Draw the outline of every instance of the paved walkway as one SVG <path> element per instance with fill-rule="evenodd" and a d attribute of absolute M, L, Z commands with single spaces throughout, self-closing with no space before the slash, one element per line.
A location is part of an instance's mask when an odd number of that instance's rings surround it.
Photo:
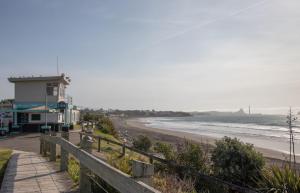
<path fill-rule="evenodd" d="M 5 138 L 0 139 L 0 147 L 4 148 L 8 148 L 10 149 L 23 151 L 30 152 L 34 152 L 39 153 L 40 143 L 40 133 L 23 133 L 23 134 L 11 137 Z M 70 141 L 74 144 L 78 144 L 80 140 L 80 136 L 78 132 L 80 132 L 77 130 L 75 131 L 70 132 Z"/>
<path fill-rule="evenodd" d="M 45 193 L 50 193 L 67 192 L 69 193 L 78 191 L 73 189 L 73 183 L 66 172 L 59 172 L 57 168 L 54 164 L 54 162 L 50 162 L 46 160 L 46 158 L 42 157 L 36 153 L 27 152 L 19 151 L 14 151 L 14 152 L 8 164 L 3 181 L 0 193 L 30 193 L 34 192 Z"/>

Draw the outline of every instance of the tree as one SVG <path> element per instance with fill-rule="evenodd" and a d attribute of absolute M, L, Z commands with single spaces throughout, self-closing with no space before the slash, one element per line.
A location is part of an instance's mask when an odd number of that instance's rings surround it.
<path fill-rule="evenodd" d="M 233 139 L 228 137 L 224 137 L 223 139 L 216 142 L 216 146 L 213 151 L 211 159 L 213 163 L 212 166 L 215 176 L 238 185 L 255 185 L 254 180 L 258 178 L 261 174 L 263 167 L 265 163 L 264 159 L 261 153 L 257 152 L 251 144 L 246 144 L 240 141 L 236 138 Z"/>
<path fill-rule="evenodd" d="M 147 152 L 151 148 L 152 144 L 151 140 L 146 136 L 142 135 L 139 135 L 138 137 L 134 139 L 133 144 L 133 146 L 137 149 Z"/>

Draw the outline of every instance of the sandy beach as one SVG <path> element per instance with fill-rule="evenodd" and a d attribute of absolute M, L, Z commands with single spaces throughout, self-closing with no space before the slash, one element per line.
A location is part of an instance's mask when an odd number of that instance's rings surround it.
<path fill-rule="evenodd" d="M 122 131 L 126 130 L 129 136 L 135 137 L 139 135 L 145 135 L 155 142 L 157 141 L 161 141 L 173 144 L 177 144 L 182 142 L 186 139 L 191 140 L 194 142 L 204 144 L 209 144 L 211 148 L 217 139 L 210 137 L 183 132 L 166 130 L 159 128 L 154 128 L 148 127 L 142 122 L 138 118 L 127 119 L 114 117 L 112 119 L 117 130 Z M 288 159 L 288 155 L 281 152 L 276 151 L 259 147 L 255 147 L 255 149 L 263 154 L 266 159 L 268 164 L 272 164 L 281 165 Z M 300 159 L 299 155 L 296 160 Z"/>

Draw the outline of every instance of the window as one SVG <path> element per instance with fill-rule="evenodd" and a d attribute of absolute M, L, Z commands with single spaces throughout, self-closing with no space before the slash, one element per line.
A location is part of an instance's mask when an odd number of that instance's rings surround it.
<path fill-rule="evenodd" d="M 39 114 L 32 114 L 31 116 L 31 120 L 34 121 L 40 121 L 41 119 L 41 115 Z"/>
<path fill-rule="evenodd" d="M 50 96 L 57 96 L 58 94 L 58 83 L 47 83 L 47 95 Z"/>

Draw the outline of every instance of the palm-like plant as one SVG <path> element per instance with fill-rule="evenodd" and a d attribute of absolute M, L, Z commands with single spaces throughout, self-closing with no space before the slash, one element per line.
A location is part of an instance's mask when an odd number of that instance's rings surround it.
<path fill-rule="evenodd" d="M 300 191 L 300 177 L 298 173 L 290 168 L 289 166 L 286 166 L 282 169 L 277 166 L 274 166 L 269 169 L 265 170 L 263 173 L 263 177 L 259 182 L 259 186 L 262 189 L 259 189 L 263 192 L 270 193 L 299 193 Z"/>

